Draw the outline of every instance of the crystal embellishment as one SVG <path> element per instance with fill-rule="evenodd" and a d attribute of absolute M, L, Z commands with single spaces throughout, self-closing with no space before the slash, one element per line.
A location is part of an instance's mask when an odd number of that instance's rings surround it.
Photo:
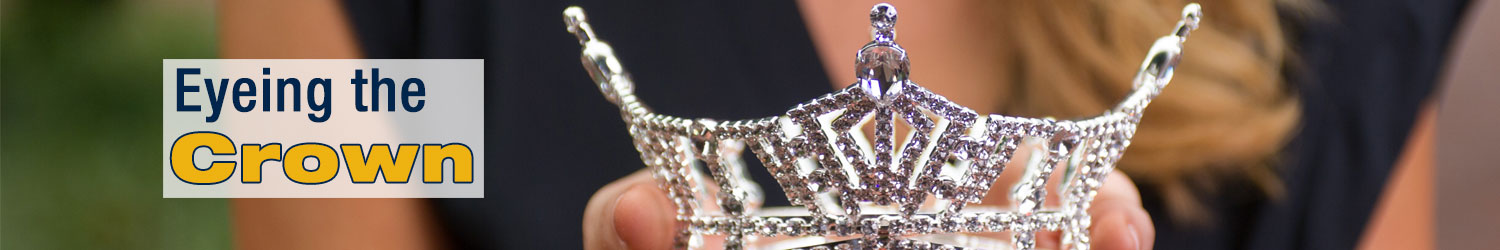
<path fill-rule="evenodd" d="M 676 249 L 701 248 L 703 236 L 723 236 L 725 249 L 762 248 L 799 249 L 1034 249 L 1037 231 L 1061 231 L 1062 247 L 1081 250 L 1090 247 L 1088 206 L 1134 134 L 1143 110 L 1171 80 L 1173 69 L 1181 61 L 1182 46 L 1190 32 L 1198 27 L 1202 14 L 1198 4 L 1187 4 L 1175 29 L 1155 42 L 1134 79 L 1134 89 L 1120 104 L 1098 116 L 1075 121 L 978 114 L 912 82 L 906 50 L 896 43 L 896 9 L 888 4 L 876 4 L 870 13 L 872 39 L 856 55 L 855 84 L 803 103 L 776 117 L 730 121 L 682 118 L 652 112 L 633 92 L 634 84 L 609 45 L 596 37 L 581 8 L 571 7 L 564 11 L 566 27 L 582 45 L 582 64 L 607 100 L 617 105 L 644 163 L 677 209 Z M 772 176 L 795 207 L 761 208 L 763 194 L 757 184 L 749 179 L 742 155 L 747 148 Z M 1015 206 L 1009 210 L 965 211 L 967 205 L 980 203 L 1001 173 L 1014 163 L 1025 174 L 1006 194 Z M 1055 183 L 1059 206 L 1045 206 L 1050 176 L 1061 170 L 1063 183 Z M 1010 239 L 990 239 L 974 233 L 1009 232 Z M 860 127 L 873 123 L 873 138 L 865 139 Z M 897 123 L 909 126 L 911 132 L 897 136 L 895 128 Z M 1025 162 L 1011 162 L 1017 152 L 1029 152 Z"/>

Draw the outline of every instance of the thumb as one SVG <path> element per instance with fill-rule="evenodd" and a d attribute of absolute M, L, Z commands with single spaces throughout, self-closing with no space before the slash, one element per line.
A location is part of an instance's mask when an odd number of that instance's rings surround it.
<path fill-rule="evenodd" d="M 1125 250 L 1152 249 L 1154 244 L 1155 232 L 1153 224 L 1149 215 L 1142 207 L 1139 192 L 1128 176 L 1121 172 L 1115 171 L 1108 176 L 1106 181 L 1093 202 L 1089 212 L 1093 215 L 1093 245 L 1095 249 L 1121 249 Z"/>
<path fill-rule="evenodd" d="M 585 211 L 583 227 L 584 235 L 584 248 L 592 250 L 634 249 L 667 249 L 673 246 L 675 223 L 675 207 L 664 193 L 658 189 L 646 170 L 642 170 L 607 185 L 595 193 L 588 203 Z"/>

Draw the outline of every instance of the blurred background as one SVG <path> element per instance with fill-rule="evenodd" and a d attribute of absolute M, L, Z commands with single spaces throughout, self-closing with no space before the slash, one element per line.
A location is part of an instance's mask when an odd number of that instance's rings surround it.
<path fill-rule="evenodd" d="M 1 113 L 0 161 L 0 249 L 224 249 L 232 247 L 226 199 L 161 199 L 161 152 L 160 69 L 163 58 L 216 58 L 214 1 L 154 0 L 132 1 L 98 0 L 7 0 L 0 4 L 0 51 Z"/>
<path fill-rule="evenodd" d="M 236 246 L 229 199 L 161 199 L 160 153 L 159 73 L 162 59 L 220 58 L 219 7 L 215 1 L 161 0 L 4 0 L 0 6 L 0 118 L 0 202 L 0 249 L 227 249 Z M 1476 1 L 1454 39 L 1449 68 L 1443 71 L 1438 89 L 1437 172 L 1427 179 L 1434 180 L 1438 245 L 1450 248 L 1481 248 L 1499 243 L 1500 227 L 1500 201 L 1492 193 L 1494 178 L 1500 176 L 1500 155 L 1493 152 L 1499 139 L 1500 116 L 1493 111 L 1499 106 L 1500 52 L 1500 5 L 1492 1 Z M 538 30 L 548 42 L 558 41 L 568 54 L 526 54 L 566 61 L 569 77 L 585 78 L 576 67 L 576 45 L 567 43 L 555 6 L 544 6 L 546 21 L 534 26 L 506 25 L 508 30 Z M 599 105 L 577 108 L 609 113 L 589 86 L 580 84 L 558 92 L 585 94 Z M 518 9 L 492 8 L 461 12 L 489 18 L 488 13 L 500 13 L 495 20 L 512 21 Z M 502 238 L 493 235 L 528 238 L 539 232 L 478 232 L 476 238 Z M 607 133 L 614 143 L 627 144 L 617 124 L 602 124 L 612 129 L 588 132 Z M 564 198 L 578 209 L 592 190 Z M 439 57 L 448 56 L 441 45 L 425 49 Z M 225 43 L 297 42 L 261 37 L 272 41 L 221 41 Z M 563 224 L 529 217 L 531 224 Z M 620 52 L 650 55 L 655 51 L 633 50 Z M 499 1 L 509 8 L 528 4 Z M 400 57 L 406 54 L 367 55 L 371 57 Z M 592 173 L 612 180 L 616 173 Z M 544 239 L 577 238 L 576 234 Z M 506 197 L 506 193 L 491 193 L 490 197 Z M 630 37 L 621 35 L 619 40 L 628 43 Z M 610 12 L 599 11 L 601 17 L 609 17 Z M 573 229 L 574 223 L 558 226 Z M 501 35 L 483 36 L 500 40 Z"/>

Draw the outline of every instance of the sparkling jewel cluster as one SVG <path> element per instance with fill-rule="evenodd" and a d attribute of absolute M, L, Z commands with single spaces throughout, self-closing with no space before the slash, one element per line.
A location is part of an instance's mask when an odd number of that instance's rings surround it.
<path fill-rule="evenodd" d="M 1143 110 L 1171 79 L 1172 70 L 1181 58 L 1182 44 L 1202 15 L 1196 3 L 1186 6 L 1176 31 L 1154 43 L 1135 80 L 1135 90 L 1116 107 L 1097 117 L 1077 120 L 1056 120 L 979 114 L 910 82 L 906 52 L 895 41 L 896 10 L 888 4 L 877 4 L 871 11 L 873 40 L 863 47 L 856 58 L 856 84 L 796 106 L 782 116 L 736 121 L 682 118 L 654 113 L 633 94 L 634 85 L 607 43 L 597 40 L 580 7 L 565 10 L 565 22 L 583 47 L 582 63 L 607 99 L 618 106 L 645 164 L 676 206 L 679 222 L 677 248 L 697 248 L 705 235 L 723 236 L 726 249 L 741 249 L 760 241 L 797 242 L 783 238 L 814 238 L 822 241 L 786 247 L 801 249 L 893 249 L 1034 248 L 1038 231 L 1061 231 L 1061 246 L 1086 250 L 1090 244 L 1088 207 L 1134 133 Z M 979 203 L 1017 152 L 1032 153 L 1023 164 L 1023 176 L 1009 193 L 1014 208 L 1008 211 L 965 212 L 965 205 Z M 762 194 L 758 185 L 749 179 L 742 155 L 747 148 L 774 178 L 796 209 L 761 209 Z M 1010 232 L 1009 245 L 979 245 L 929 241 L 927 235 Z M 1063 171 L 1059 206 L 1045 206 L 1050 176 L 1055 171 Z M 873 142 L 865 138 L 861 128 L 873 122 Z M 897 138 L 897 122 L 909 127 L 910 132 Z"/>

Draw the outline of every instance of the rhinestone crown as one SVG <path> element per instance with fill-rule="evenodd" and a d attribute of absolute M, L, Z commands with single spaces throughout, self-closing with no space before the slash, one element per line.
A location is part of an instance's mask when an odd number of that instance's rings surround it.
<path fill-rule="evenodd" d="M 1075 120 L 1038 119 L 994 114 L 982 116 L 910 81 L 906 51 L 895 42 L 896 9 L 888 4 L 877 4 L 870 12 L 873 39 L 856 56 L 856 84 L 798 105 L 780 116 L 734 121 L 682 118 L 654 113 L 632 93 L 634 84 L 607 44 L 596 37 L 581 8 L 569 7 L 564 12 L 568 31 L 575 34 L 582 47 L 582 63 L 604 96 L 618 107 L 645 165 L 677 207 L 677 248 L 699 248 L 705 236 L 723 236 L 725 248 L 886 249 L 1034 248 L 1038 231 L 1062 231 L 1060 246 L 1075 249 L 1089 248 L 1090 203 L 1132 138 L 1144 109 L 1170 80 L 1188 34 L 1197 27 L 1202 13 L 1198 4 L 1187 4 L 1175 31 L 1155 41 L 1134 80 L 1134 90 L 1114 108 L 1097 117 Z M 1012 210 L 974 208 L 977 212 L 964 211 L 965 205 L 979 203 L 1017 152 L 1028 152 L 1021 178 L 1009 193 Z M 749 179 L 741 155 L 747 147 L 775 178 L 790 202 L 799 207 L 761 208 L 761 189 Z M 1063 168 L 1058 205 L 1046 205 L 1049 178 L 1057 167 Z M 895 122 L 899 121 L 910 127 L 903 144 L 896 144 Z M 873 144 L 859 130 L 873 120 Z M 1009 233 L 1011 239 L 984 237 L 985 233 Z"/>

